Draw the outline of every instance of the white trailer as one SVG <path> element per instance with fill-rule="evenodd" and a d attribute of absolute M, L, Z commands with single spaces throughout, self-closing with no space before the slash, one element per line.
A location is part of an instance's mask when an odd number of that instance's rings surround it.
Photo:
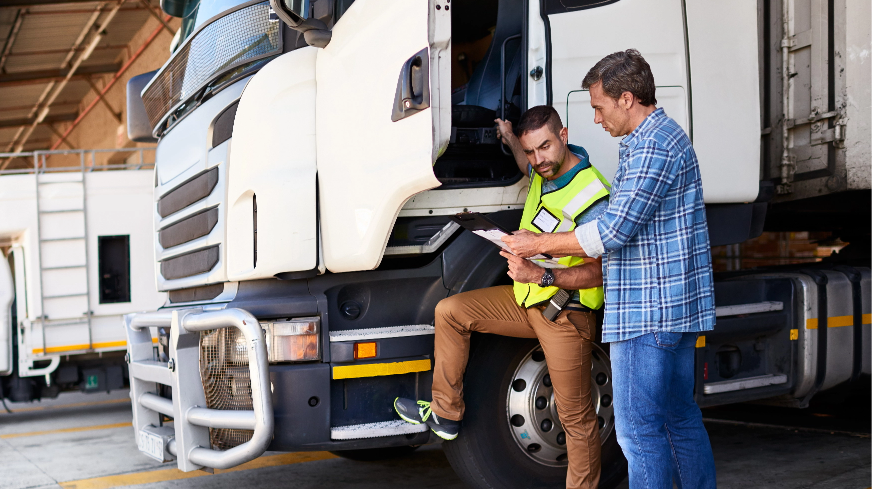
<path fill-rule="evenodd" d="M 0 262 L 0 373 L 5 395 L 16 402 L 54 396 L 62 389 L 79 388 L 87 392 L 105 391 L 123 387 L 126 374 L 123 358 L 127 340 L 121 325 L 122 316 L 130 312 L 154 309 L 164 303 L 165 294 L 156 291 L 152 262 L 150 205 L 153 199 L 153 170 L 140 164 L 103 165 L 93 166 L 94 158 L 100 151 L 39 152 L 15 155 L 33 159 L 33 169 L 0 171 L 0 240 L 5 259 Z M 45 167 L 45 161 L 54 158 L 79 163 L 72 167 Z"/>

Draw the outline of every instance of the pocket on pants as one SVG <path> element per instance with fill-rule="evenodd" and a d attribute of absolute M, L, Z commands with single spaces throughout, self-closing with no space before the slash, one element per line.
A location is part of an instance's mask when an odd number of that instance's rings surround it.
<path fill-rule="evenodd" d="M 656 342 L 658 346 L 663 347 L 674 347 L 678 345 L 682 338 L 683 333 L 677 332 L 655 332 L 653 334 Z"/>
<path fill-rule="evenodd" d="M 581 338 L 587 341 L 592 341 L 595 325 L 595 316 L 591 313 L 583 312 L 567 311 L 566 318 L 569 323 L 575 328 Z"/>

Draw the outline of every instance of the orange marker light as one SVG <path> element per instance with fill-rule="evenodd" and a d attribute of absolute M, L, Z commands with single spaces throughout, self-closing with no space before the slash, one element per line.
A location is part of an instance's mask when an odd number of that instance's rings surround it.
<path fill-rule="evenodd" d="M 377 342 L 367 342 L 363 343 L 354 343 L 354 359 L 358 360 L 359 359 L 373 358 L 377 356 Z"/>

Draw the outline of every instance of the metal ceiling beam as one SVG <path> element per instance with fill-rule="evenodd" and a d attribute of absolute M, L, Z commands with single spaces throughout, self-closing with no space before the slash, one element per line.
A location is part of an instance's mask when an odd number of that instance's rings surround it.
<path fill-rule="evenodd" d="M 164 19 L 164 15 L 159 7 L 155 8 L 151 5 L 149 0 L 140 0 L 141 5 L 148 10 L 149 14 L 151 15 L 161 23 L 167 30 L 171 35 L 175 35 L 176 30 L 169 25 L 168 21 Z"/>
<path fill-rule="evenodd" d="M 51 105 L 60 93 L 66 86 L 72 77 L 81 66 L 82 62 L 89 58 L 93 50 L 105 35 L 105 28 L 115 15 L 126 0 L 118 0 L 118 2 L 105 18 L 103 23 L 97 29 L 86 49 L 78 56 L 74 62 L 70 63 L 78 47 L 84 42 L 85 38 L 91 31 L 102 14 L 106 3 L 102 2 L 98 3 L 93 13 L 86 22 L 63 62 L 59 65 L 59 69 L 68 69 L 66 76 L 58 82 L 52 81 L 47 84 L 28 116 L 36 119 L 29 125 L 20 127 L 6 151 L 19 152 L 24 146 L 34 130 L 46 117 L 51 109 Z M 0 164 L 0 170 L 7 166 L 10 160 Z"/>
<path fill-rule="evenodd" d="M 67 15 L 86 14 L 90 13 L 94 10 L 92 8 L 71 6 L 69 9 L 60 9 L 28 11 L 27 15 L 36 17 L 41 16 L 56 16 Z M 131 5 L 120 9 L 120 13 L 129 12 L 137 12 L 145 9 L 140 5 Z"/>
<path fill-rule="evenodd" d="M 0 55 L 0 73 L 5 72 L 5 65 L 22 24 L 25 12 L 25 9 L 19 9 L 12 27 L 7 37 L 6 42 Z"/>
<path fill-rule="evenodd" d="M 58 137 L 60 141 L 67 145 L 69 149 L 75 149 L 72 144 L 68 141 L 66 139 L 61 132 L 56 129 L 53 124 L 46 124 L 46 125 L 56 137 Z"/>
<path fill-rule="evenodd" d="M 58 83 L 43 102 L 41 99 L 35 108 L 42 104 L 42 108 L 38 112 L 34 121 L 21 135 L 21 139 L 16 144 L 14 152 L 18 152 L 24 146 L 37 125 L 43 121 L 49 113 L 52 104 L 64 89 L 72 77 L 86 60 L 90 57 L 96 47 L 107 34 L 106 28 L 111 23 L 126 0 L 118 0 L 115 6 L 105 16 L 99 26 L 95 28 L 95 33 L 88 43 L 86 49 L 80 54 L 76 58 L 69 66 L 69 71 L 65 78 Z M 70 56 L 75 53 L 75 49 L 79 44 L 79 40 L 71 47 Z M 99 13 L 105 4 L 101 3 L 97 9 L 97 14 L 94 19 L 100 16 Z M 84 36 L 80 35 L 80 39 L 84 41 Z M 82 34 L 86 33 L 83 29 Z"/>
<path fill-rule="evenodd" d="M 32 109 L 32 103 L 27 105 L 19 106 L 0 106 L 0 113 L 4 112 L 8 112 L 28 110 Z M 53 107 L 67 106 L 71 106 L 78 107 L 82 101 L 66 101 L 64 102 L 56 102 Z"/>
<path fill-rule="evenodd" d="M 24 57 L 28 56 L 41 55 L 64 54 L 69 52 L 70 48 L 65 48 L 61 49 L 38 50 L 26 51 L 18 51 L 9 53 L 9 57 Z M 113 45 L 99 46 L 95 48 L 95 51 L 117 50 L 126 49 L 128 45 L 124 44 L 125 45 Z M 75 51 L 82 51 L 86 48 L 79 46 Z"/>
<path fill-rule="evenodd" d="M 19 85 L 39 83 L 45 83 L 62 80 L 69 75 L 71 69 L 56 69 L 54 70 L 43 70 L 37 71 L 5 74 L 0 76 L 0 86 L 11 85 Z M 111 64 L 105 64 L 79 67 L 71 78 L 92 75 L 116 73 L 121 66 L 120 62 Z"/>
<path fill-rule="evenodd" d="M 47 117 L 42 121 L 42 124 L 49 124 L 72 121 L 76 119 L 78 115 L 77 113 L 71 113 L 67 114 L 60 114 Z M 0 120 L 0 128 L 14 127 L 30 125 L 35 121 L 34 117 L 29 119 L 12 119 Z"/>
<path fill-rule="evenodd" d="M 70 4 L 79 3 L 94 3 L 95 0 L 8 0 L 3 2 L 3 7 L 24 7 L 22 8 L 48 5 Z"/>
<path fill-rule="evenodd" d="M 116 112 L 114 108 L 111 105 L 105 98 L 101 92 L 101 90 L 94 82 L 90 77 L 87 77 L 86 80 L 99 100 L 103 103 L 113 117 L 119 124 L 123 123 L 120 111 Z"/>
<path fill-rule="evenodd" d="M 162 24 L 157 27 L 131 57 L 125 63 L 101 91 L 104 96 L 127 70 L 139 57 L 154 40 L 161 31 L 165 29 L 164 25 Z M 68 137 L 77 126 L 90 112 L 96 105 L 98 101 L 96 97 L 79 115 L 75 121 L 67 128 L 63 135 L 64 137 Z M 50 149 L 54 150 L 60 145 L 60 141 L 56 141 Z M 172 16 L 167 15 L 164 19 L 168 23 Z M 3 165 L 0 165 L 1 170 Z"/>

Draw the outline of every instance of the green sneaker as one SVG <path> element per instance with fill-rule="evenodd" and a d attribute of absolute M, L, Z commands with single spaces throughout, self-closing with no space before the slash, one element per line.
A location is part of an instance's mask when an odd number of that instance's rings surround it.
<path fill-rule="evenodd" d="M 426 401 L 417 401 L 399 397 L 395 399 L 394 406 L 395 410 L 400 417 L 405 421 L 416 425 L 424 423 L 438 436 L 445 440 L 454 440 L 459 435 L 460 422 L 438 417 L 432 410 L 430 406 L 431 403 Z"/>

